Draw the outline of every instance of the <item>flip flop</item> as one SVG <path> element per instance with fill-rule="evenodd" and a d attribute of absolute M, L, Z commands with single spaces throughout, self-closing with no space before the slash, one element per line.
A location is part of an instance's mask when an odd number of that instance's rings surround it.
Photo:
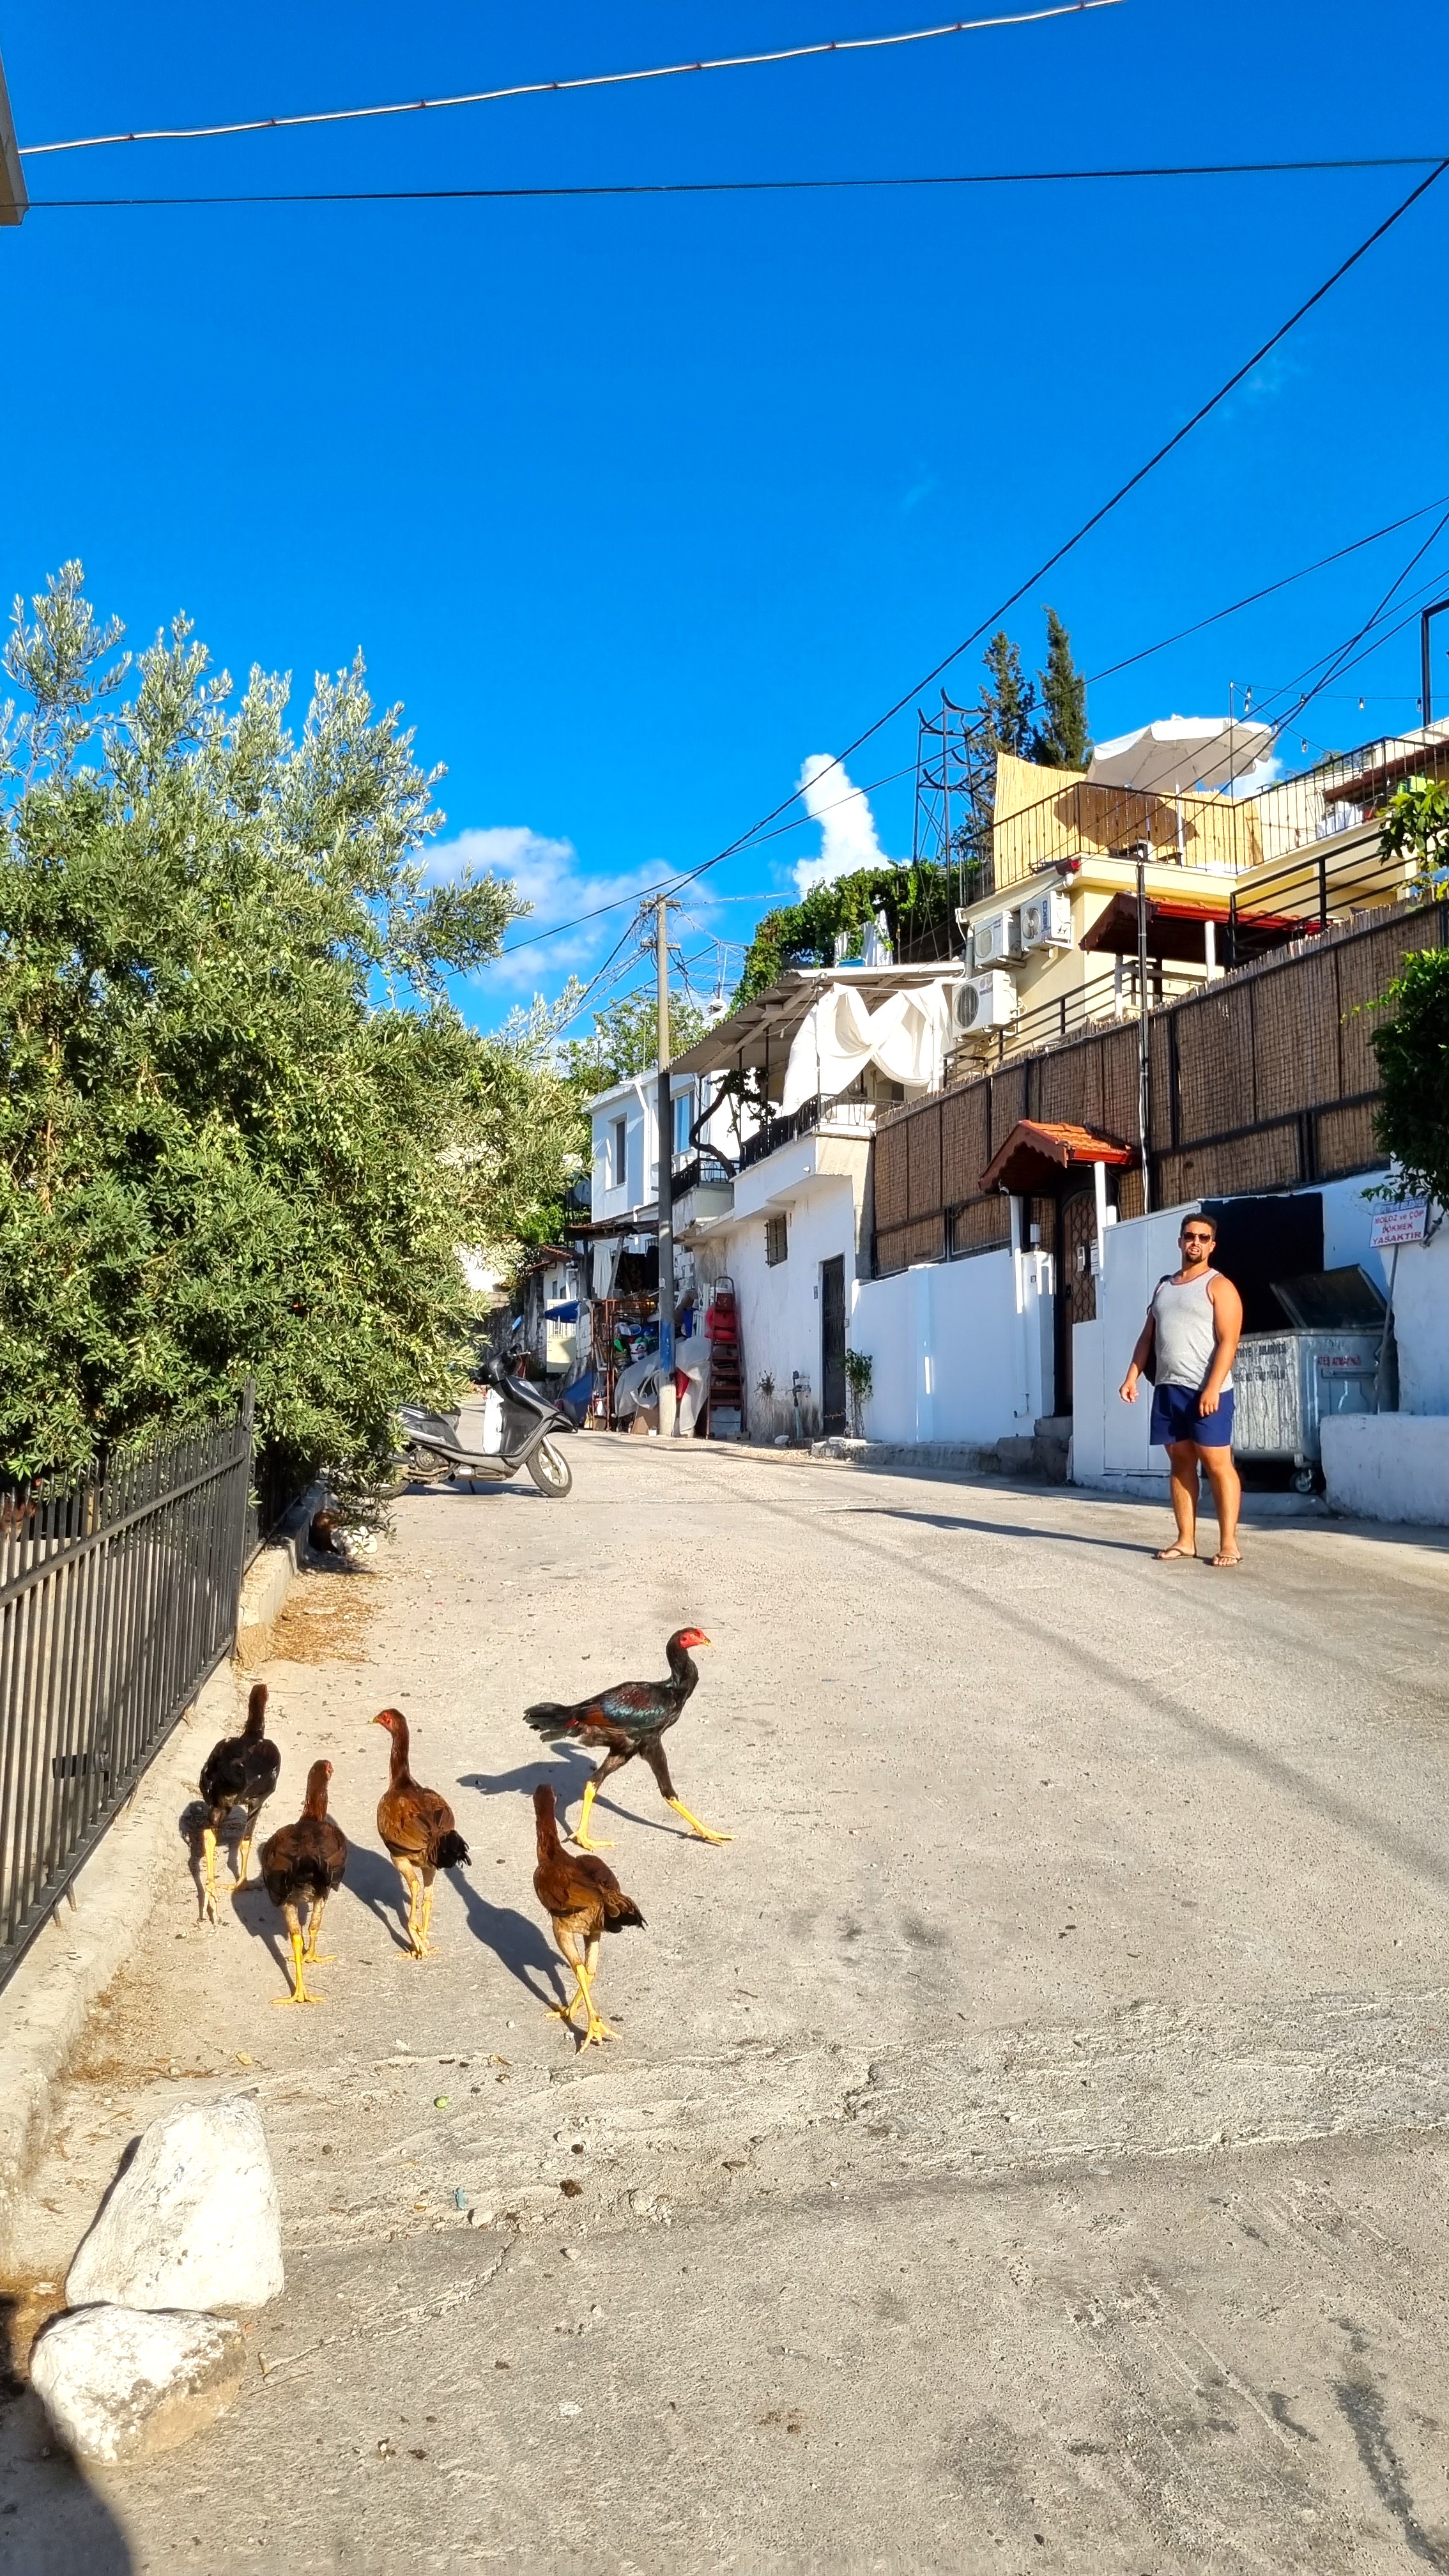
<path fill-rule="evenodd" d="M 1240 1553 L 1235 1553 L 1230 1556 L 1218 1552 L 1209 1561 L 1214 1568 L 1226 1570 L 1241 1565 L 1242 1561 Z"/>
<path fill-rule="evenodd" d="M 1190 1549 L 1180 1544 L 1177 1544 L 1154 1552 L 1154 1562 L 1196 1561 L 1196 1548 Z"/>

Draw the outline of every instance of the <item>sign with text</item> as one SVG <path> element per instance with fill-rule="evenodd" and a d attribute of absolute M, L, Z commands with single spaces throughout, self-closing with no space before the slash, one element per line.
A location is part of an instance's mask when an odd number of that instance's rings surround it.
<path fill-rule="evenodd" d="M 1425 1240 L 1427 1221 L 1427 1201 L 1409 1201 L 1378 1210 L 1373 1217 L 1371 1243 L 1374 1250 L 1421 1243 Z"/>

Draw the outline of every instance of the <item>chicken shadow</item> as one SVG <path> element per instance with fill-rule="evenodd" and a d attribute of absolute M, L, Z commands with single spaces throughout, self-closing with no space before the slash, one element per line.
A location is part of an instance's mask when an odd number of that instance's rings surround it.
<path fill-rule="evenodd" d="M 383 1925 L 395 1947 L 404 1955 L 411 1955 L 411 1944 L 407 1935 L 408 1898 L 401 1876 L 389 1858 L 371 1847 L 349 1842 L 347 1864 L 341 1893 L 356 1900 Z"/>
<path fill-rule="evenodd" d="M 602 1754 L 561 1749 L 557 1762 L 527 1763 L 500 1774 L 469 1773 L 457 1776 L 457 1785 L 487 1794 L 518 1792 L 531 1797 L 534 1788 L 542 1783 L 554 1786 L 562 1836 L 568 1840 L 565 1812 L 582 1795 L 584 1784 L 593 1773 Z M 611 1815 L 620 1822 L 644 1829 L 688 1838 L 688 1829 L 678 1828 L 670 1811 L 653 1816 L 621 1803 L 609 1793 L 613 1785 L 627 1776 L 654 1785 L 648 1765 L 638 1759 L 623 1767 L 597 1795 L 594 1813 Z"/>

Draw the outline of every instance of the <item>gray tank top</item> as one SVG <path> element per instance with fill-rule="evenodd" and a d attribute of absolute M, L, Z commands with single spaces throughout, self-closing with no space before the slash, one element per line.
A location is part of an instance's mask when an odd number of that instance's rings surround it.
<path fill-rule="evenodd" d="M 1201 1390 L 1209 1374 L 1216 1345 L 1215 1316 L 1208 1283 L 1219 1274 L 1210 1269 L 1198 1281 L 1176 1284 L 1168 1277 L 1159 1283 L 1151 1303 L 1156 1327 L 1155 1384 Z M 1224 1382 L 1225 1390 L 1232 1387 L 1231 1372 Z"/>

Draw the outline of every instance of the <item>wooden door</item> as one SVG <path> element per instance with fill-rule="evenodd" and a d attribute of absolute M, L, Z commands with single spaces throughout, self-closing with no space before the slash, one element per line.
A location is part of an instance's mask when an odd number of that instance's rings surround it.
<path fill-rule="evenodd" d="M 846 1344 L 844 1273 L 843 1255 L 822 1262 L 820 1281 L 821 1319 L 821 1370 L 823 1431 L 827 1437 L 847 1431 L 847 1395 L 844 1363 Z"/>

